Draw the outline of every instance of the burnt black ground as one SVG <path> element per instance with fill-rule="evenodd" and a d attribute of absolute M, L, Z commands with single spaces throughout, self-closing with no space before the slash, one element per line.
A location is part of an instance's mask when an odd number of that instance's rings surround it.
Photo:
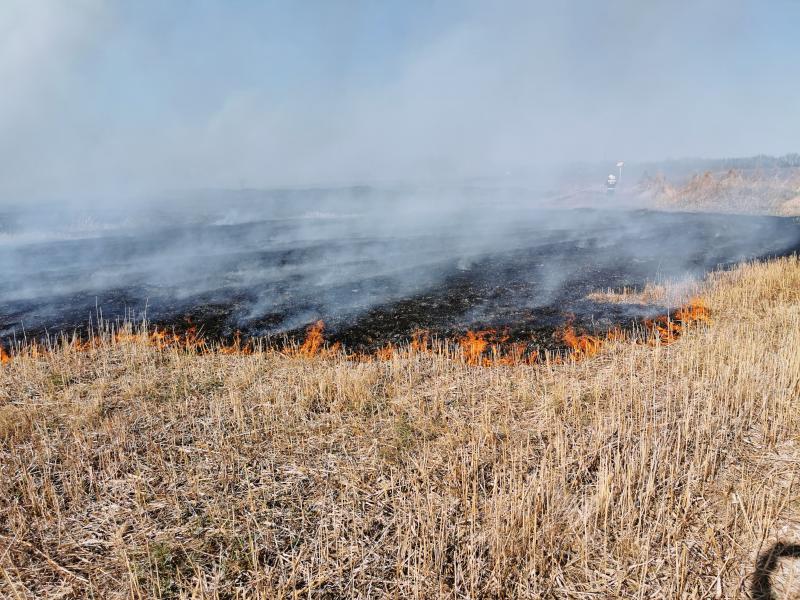
<path fill-rule="evenodd" d="M 667 307 L 600 304 L 584 299 L 589 292 L 609 288 L 640 287 L 648 281 L 693 277 L 746 260 L 795 253 L 800 247 L 800 227 L 795 219 L 632 210 L 560 209 L 477 203 L 467 208 L 412 207 L 407 209 L 370 207 L 358 213 L 308 213 L 294 217 L 233 220 L 216 217 L 184 224 L 176 220 L 97 229 L 89 235 L 11 235 L 0 249 L 0 341 L 35 339 L 47 333 L 82 331 L 101 314 L 107 320 L 148 317 L 151 323 L 180 330 L 194 324 L 209 338 L 229 339 L 239 330 L 246 336 L 302 336 L 306 325 L 320 318 L 326 322 L 326 337 L 357 350 L 405 340 L 415 329 L 426 329 L 439 336 L 461 335 L 467 329 L 505 330 L 511 338 L 543 346 L 558 346 L 552 332 L 573 316 L 577 327 L 597 332 L 665 311 Z"/>

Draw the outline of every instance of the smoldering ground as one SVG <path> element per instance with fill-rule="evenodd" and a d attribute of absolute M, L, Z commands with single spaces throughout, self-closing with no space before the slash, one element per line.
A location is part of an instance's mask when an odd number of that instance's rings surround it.
<path fill-rule="evenodd" d="M 0 79 L 12 82 L 0 97 L 0 334 L 4 339 L 83 328 L 101 312 L 109 320 L 130 314 L 174 326 L 192 319 L 211 336 L 279 334 L 325 318 L 330 334 L 354 343 L 372 343 L 419 326 L 443 332 L 484 324 L 547 328 L 571 311 L 586 322 L 629 318 L 617 307 L 595 308 L 582 299 L 588 291 L 666 277 L 689 277 L 733 260 L 782 252 L 796 244 L 791 222 L 634 213 L 545 209 L 524 192 L 453 189 L 448 185 L 481 177 L 539 183 L 539 170 L 577 161 L 612 164 L 620 158 L 646 160 L 669 156 L 719 156 L 792 152 L 798 131 L 797 110 L 784 99 L 796 97 L 793 54 L 775 45 L 795 40 L 792 15 L 741 2 L 654 4 L 629 1 L 548 3 L 411 2 L 388 6 L 371 3 L 231 3 L 213 0 L 189 8 L 186 3 L 6 0 L 0 8 Z M 290 192 L 209 192 L 163 202 L 163 189 L 311 186 L 329 186 Z M 437 188 L 329 188 L 335 186 L 389 181 L 442 186 Z"/>
<path fill-rule="evenodd" d="M 0 335 L 5 340 L 40 337 L 46 333 L 82 331 L 101 316 L 107 320 L 145 318 L 164 327 L 197 326 L 208 337 L 226 339 L 241 331 L 246 336 L 297 334 L 318 318 L 326 322 L 328 337 L 362 349 L 404 339 L 420 328 L 444 336 L 460 334 L 469 329 L 506 329 L 512 337 L 547 343 L 554 329 L 573 318 L 582 329 L 603 330 L 666 310 L 669 306 L 605 304 L 585 298 L 591 292 L 607 288 L 640 287 L 651 281 L 696 279 L 709 270 L 744 260 L 794 252 L 800 245 L 800 229 L 793 219 L 615 209 L 611 199 L 586 193 L 593 208 L 563 208 L 524 190 L 465 188 L 357 188 L 262 191 L 208 192 L 134 209 L 94 210 L 52 209 L 44 220 L 42 210 L 4 212 L 1 232 Z"/>

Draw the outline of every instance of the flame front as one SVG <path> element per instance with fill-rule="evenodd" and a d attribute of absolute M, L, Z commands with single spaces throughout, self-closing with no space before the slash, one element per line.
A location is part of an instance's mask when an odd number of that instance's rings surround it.
<path fill-rule="evenodd" d="M 496 333 L 490 330 L 476 332 L 468 331 L 464 337 L 459 340 L 459 345 L 461 346 L 466 362 L 471 365 L 485 365 L 487 358 L 482 356 L 489 343 L 485 338 L 488 335 Z"/>
<path fill-rule="evenodd" d="M 534 364 L 538 359 L 538 351 L 532 351 L 526 357 L 527 343 L 523 342 L 509 342 L 509 336 L 505 334 L 498 336 L 495 330 L 484 330 L 479 332 L 468 331 L 458 342 L 463 354 L 464 361 L 468 364 L 478 366 L 510 366 L 522 364 Z"/>
<path fill-rule="evenodd" d="M 577 335 L 571 322 L 569 322 L 561 332 L 561 340 L 568 345 L 572 353 L 571 358 L 578 359 L 595 356 L 599 352 L 603 342 L 601 338 L 587 334 Z"/>
<path fill-rule="evenodd" d="M 248 355 L 253 354 L 254 351 L 253 344 L 249 342 L 243 344 L 241 338 L 241 331 L 236 331 L 232 344 L 226 345 L 221 345 L 217 350 L 220 354 L 229 355 L 242 355 L 240 354 Z"/>
<path fill-rule="evenodd" d="M 376 351 L 375 355 L 378 360 L 390 360 L 394 355 L 395 349 L 393 345 L 390 343 Z"/>
<path fill-rule="evenodd" d="M 650 343 L 668 344 L 673 342 L 683 333 L 687 326 L 701 322 L 709 322 L 711 314 L 710 310 L 702 299 L 694 298 L 686 305 L 676 310 L 672 317 L 666 315 L 650 320 L 645 321 L 645 327 L 652 333 Z"/>
<path fill-rule="evenodd" d="M 410 345 L 411 350 L 417 352 L 426 352 L 429 348 L 429 338 L 430 336 L 429 331 L 418 329 L 412 333 Z"/>
<path fill-rule="evenodd" d="M 668 344 L 674 342 L 690 325 L 711 321 L 711 311 L 701 298 L 693 298 L 688 304 L 677 309 L 672 316 L 664 315 L 644 322 L 648 335 L 645 341 L 650 344 Z M 574 360 L 595 356 L 607 342 L 624 341 L 631 337 L 617 327 L 609 331 L 602 337 L 585 334 L 577 335 L 571 321 L 560 332 L 561 339 L 571 350 L 570 358 Z"/>
<path fill-rule="evenodd" d="M 441 340 L 432 342 L 429 330 L 415 330 L 406 346 L 398 346 L 388 343 L 371 353 L 357 354 L 344 353 L 339 343 L 326 345 L 324 335 L 325 323 L 320 320 L 307 327 L 305 340 L 299 347 L 295 345 L 276 350 L 290 356 L 311 357 L 340 355 L 350 360 L 365 362 L 390 360 L 399 353 L 424 353 L 453 357 L 453 347 L 460 351 L 460 358 L 467 364 L 477 366 L 507 366 L 539 363 L 539 352 L 528 350 L 528 342 L 509 342 L 509 336 L 492 330 L 468 331 L 454 343 Z M 677 309 L 674 313 L 643 322 L 648 333 L 644 338 L 615 327 L 603 336 L 576 333 L 572 320 L 556 334 L 570 350 L 570 360 L 579 360 L 597 355 L 605 344 L 616 341 L 630 341 L 635 343 L 666 344 L 673 342 L 693 324 L 710 321 L 712 313 L 702 299 L 695 298 L 688 304 Z M 111 344 L 126 345 L 144 344 L 158 350 L 175 348 L 191 352 L 237 355 L 254 354 L 256 347 L 251 340 L 243 343 L 240 332 L 236 332 L 231 344 L 209 345 L 193 324 L 182 334 L 159 329 L 149 331 L 145 328 L 136 331 L 129 325 L 104 336 L 97 336 L 84 340 L 77 337 L 64 341 L 65 345 L 75 351 L 86 352 Z M 48 350 L 33 342 L 20 351 L 33 358 L 46 354 Z M 11 357 L 0 345 L 0 366 L 11 362 Z M 562 362 L 563 356 L 552 359 L 557 363 Z"/>
<path fill-rule="evenodd" d="M 318 354 L 324 342 L 323 334 L 325 326 L 323 320 L 319 320 L 307 328 L 305 340 L 298 350 L 299 355 L 307 357 L 312 357 Z"/>

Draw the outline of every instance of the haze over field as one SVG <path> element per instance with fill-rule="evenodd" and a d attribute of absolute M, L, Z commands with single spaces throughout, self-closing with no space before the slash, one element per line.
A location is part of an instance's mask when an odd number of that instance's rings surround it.
<path fill-rule="evenodd" d="M 0 6 L 0 78 L 14 82 L 0 98 L 0 336 L 80 329 L 98 308 L 109 318 L 149 310 L 170 324 L 190 316 L 217 314 L 219 334 L 246 329 L 255 334 L 286 332 L 321 318 L 346 328 L 377 306 L 397 320 L 398 302 L 413 302 L 412 319 L 369 339 L 409 332 L 416 327 L 471 328 L 476 318 L 516 325 L 536 319 L 518 314 L 521 306 L 573 312 L 586 286 L 641 285 L 649 278 L 686 278 L 742 259 L 791 252 L 798 238 L 794 225 L 771 220 L 680 218 L 682 235 L 671 234 L 675 218 L 561 209 L 655 206 L 674 192 L 660 181 L 638 196 L 635 184 L 649 161 L 672 155 L 719 155 L 789 152 L 800 122 L 783 100 L 798 90 L 792 61 L 793 33 L 787 24 L 800 7 L 787 3 L 784 11 L 764 11 L 743 1 L 644 7 L 637 2 L 503 3 L 418 1 L 387 8 L 367 2 L 155 2 L 11 0 Z M 618 159 L 627 157 L 629 174 L 614 197 L 605 196 L 601 184 Z M 790 186 L 779 189 L 780 207 L 794 206 Z M 458 300 L 456 308 L 430 295 L 442 290 Z M 428 314 L 446 304 L 447 316 Z"/>
<path fill-rule="evenodd" d="M 0 0 L 0 597 L 17 599 L 428 598 L 800 598 L 800 111 L 800 2 L 588 0 L 559 1 L 175 0 Z"/>
<path fill-rule="evenodd" d="M 448 181 L 480 176 L 542 177 L 539 166 L 582 160 L 652 160 L 672 156 L 728 156 L 792 152 L 800 133 L 800 116 L 794 108 L 800 87 L 794 26 L 800 16 L 799 4 L 728 1 L 660 3 L 620 2 L 514 2 L 502 3 L 415 1 L 389 6 L 367 2 L 203 2 L 5 0 L 0 7 L 0 80 L 7 82 L 0 97 L 0 204 L 28 204 L 34 199 L 115 204 L 169 189 L 263 187 L 391 181 Z"/>

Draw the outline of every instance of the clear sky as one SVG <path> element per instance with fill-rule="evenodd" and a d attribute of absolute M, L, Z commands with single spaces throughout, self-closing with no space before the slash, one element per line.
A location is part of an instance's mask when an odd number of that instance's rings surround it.
<path fill-rule="evenodd" d="M 0 11 L 0 202 L 84 193 L 123 194 L 182 188 L 259 186 L 453 179 L 522 170 L 534 163 L 591 160 L 646 160 L 685 156 L 733 156 L 800 151 L 800 2 L 676 1 L 487 2 L 419 0 L 397 2 L 198 0 L 1 0 Z"/>

